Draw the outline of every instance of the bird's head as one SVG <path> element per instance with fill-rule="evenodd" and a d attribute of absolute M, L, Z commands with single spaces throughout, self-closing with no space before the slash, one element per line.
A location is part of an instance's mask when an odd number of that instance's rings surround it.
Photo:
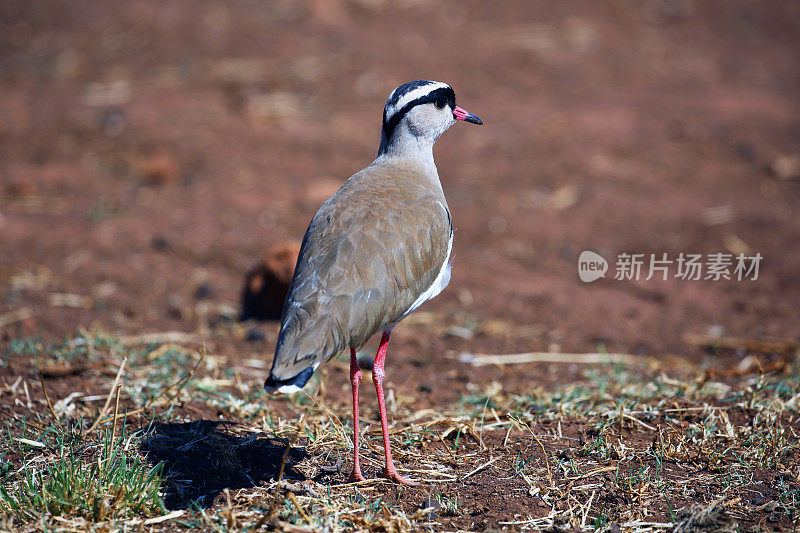
<path fill-rule="evenodd" d="M 390 94 L 384 109 L 381 144 L 379 153 L 383 154 L 393 146 L 401 146 L 410 141 L 433 144 L 438 137 L 459 119 L 479 125 L 484 124 L 478 117 L 457 106 L 454 90 L 447 83 L 425 80 L 417 80 L 399 86 Z"/>

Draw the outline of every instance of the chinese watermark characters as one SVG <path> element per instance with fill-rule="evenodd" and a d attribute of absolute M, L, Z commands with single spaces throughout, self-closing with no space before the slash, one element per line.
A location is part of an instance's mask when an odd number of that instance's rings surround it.
<path fill-rule="evenodd" d="M 677 257 L 671 257 L 666 253 L 655 254 L 635 253 L 620 253 L 616 259 L 614 280 L 648 281 L 654 279 L 665 281 L 671 278 L 690 281 L 707 280 L 711 281 L 728 280 L 742 281 L 747 280 L 754 281 L 758 279 L 762 257 L 759 252 L 752 255 L 725 253 L 694 254 L 681 252 Z M 585 282 L 590 282 L 605 276 L 608 266 L 607 261 L 597 253 L 585 250 L 579 257 L 578 271 L 580 279 Z"/>

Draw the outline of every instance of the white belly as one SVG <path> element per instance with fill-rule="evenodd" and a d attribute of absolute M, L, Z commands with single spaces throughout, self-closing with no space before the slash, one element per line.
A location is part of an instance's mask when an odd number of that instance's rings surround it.
<path fill-rule="evenodd" d="M 451 255 L 453 240 L 453 233 L 451 230 L 446 257 L 439 273 L 429 288 L 422 293 L 409 308 L 405 313 L 404 317 L 415 310 L 425 302 L 435 297 L 449 284 L 451 273 L 451 268 L 449 260 Z"/>

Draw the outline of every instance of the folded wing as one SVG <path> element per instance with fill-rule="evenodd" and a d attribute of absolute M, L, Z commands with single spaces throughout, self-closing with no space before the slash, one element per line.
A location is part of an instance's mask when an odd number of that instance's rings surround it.
<path fill-rule="evenodd" d="M 452 230 L 450 215 L 442 198 L 421 187 L 409 187 L 402 183 L 386 184 L 378 191 L 359 190 L 357 181 L 351 186 L 347 183 L 317 212 L 306 233 L 284 309 L 279 337 L 270 377 L 275 380 L 288 380 L 350 346 L 360 347 L 375 333 L 400 320 L 427 291 L 434 296 L 442 289 L 430 290 L 435 282 L 441 284 L 443 271 L 450 249 Z M 358 197 L 359 209 L 350 208 Z"/>

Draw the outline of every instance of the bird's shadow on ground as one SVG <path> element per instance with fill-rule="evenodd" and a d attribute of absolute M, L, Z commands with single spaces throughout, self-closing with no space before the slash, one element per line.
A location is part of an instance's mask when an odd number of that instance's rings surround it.
<path fill-rule="evenodd" d="M 164 480 L 165 504 L 170 509 L 180 509 L 192 506 L 210 507 L 222 490 L 254 487 L 263 481 L 277 479 L 288 444 L 287 440 L 271 438 L 262 433 L 245 436 L 234 435 L 225 430 L 225 422 L 202 420 L 188 423 L 157 423 L 148 428 L 140 448 L 151 464 L 156 465 L 163 462 L 162 476 Z M 294 466 L 308 455 L 301 448 L 291 447 L 287 453 L 283 477 L 289 479 L 306 479 Z"/>

